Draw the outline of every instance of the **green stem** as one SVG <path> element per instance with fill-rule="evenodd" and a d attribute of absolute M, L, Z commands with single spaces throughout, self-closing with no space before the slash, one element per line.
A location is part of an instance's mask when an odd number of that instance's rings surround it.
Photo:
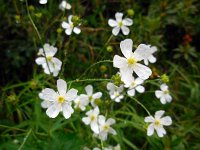
<path fill-rule="evenodd" d="M 146 107 L 139 101 L 135 98 L 131 97 L 128 97 L 132 99 L 137 103 L 146 111 L 149 116 L 152 116 Z"/>
<path fill-rule="evenodd" d="M 24 139 L 23 142 L 18 149 L 19 150 L 21 150 L 28 138 L 32 130 L 33 129 L 30 129 Z"/>
<path fill-rule="evenodd" d="M 25 3 L 26 1 L 26 5 L 27 13 L 32 25 L 36 32 L 41 43 L 41 45 L 44 45 L 40 34 L 31 16 L 29 10 L 28 5 L 28 1 L 26 0 Z M 48 69 L 51 75 L 51 73 L 50 69 L 47 59 L 46 54 L 44 50 L 44 48 L 42 48 L 45 58 L 45 60 L 47 64 Z"/>
<path fill-rule="evenodd" d="M 75 80 L 69 81 L 66 83 L 71 85 L 72 83 L 85 82 L 91 82 L 89 81 L 94 82 L 108 81 L 113 81 L 110 79 L 85 79 L 81 80 L 77 79 Z"/>

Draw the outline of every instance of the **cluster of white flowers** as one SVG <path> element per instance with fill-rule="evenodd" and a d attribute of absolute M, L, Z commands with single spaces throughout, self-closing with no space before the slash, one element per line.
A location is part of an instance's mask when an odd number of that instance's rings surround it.
<path fill-rule="evenodd" d="M 114 124 L 115 124 L 115 120 L 111 118 L 109 118 L 106 122 L 106 118 L 102 115 L 99 115 L 100 111 L 99 113 L 99 108 L 97 107 L 93 108 L 95 109 L 90 110 L 87 112 L 86 113 L 87 117 L 83 117 L 82 121 L 87 125 L 90 125 L 91 128 L 94 133 L 94 136 L 97 137 L 103 141 L 107 140 L 107 136 L 109 132 L 110 133 L 114 135 L 116 135 L 116 131 L 110 126 Z"/>
<path fill-rule="evenodd" d="M 43 100 L 41 106 L 46 109 L 46 114 L 51 118 L 55 118 L 61 112 L 66 119 L 70 118 L 73 113 L 75 108 L 83 111 L 87 110 L 86 117 L 83 117 L 82 120 L 85 125 L 89 125 L 94 134 L 94 137 L 96 137 L 103 141 L 107 140 L 109 133 L 114 135 L 118 134 L 111 126 L 116 123 L 114 118 L 110 118 L 106 119 L 106 116 L 100 115 L 100 111 L 98 106 L 98 102 L 102 96 L 102 92 L 97 92 L 95 93 L 92 85 L 86 85 L 85 90 L 86 94 L 82 94 L 78 95 L 78 90 L 74 89 L 67 89 L 67 83 L 61 79 L 57 79 L 57 92 L 50 88 L 45 88 L 39 93 L 39 97 Z M 119 73 L 121 77 L 122 84 L 118 85 L 118 86 L 111 82 L 107 83 L 106 89 L 109 91 L 110 99 L 118 103 L 124 99 L 126 92 L 129 97 L 135 96 L 136 92 L 142 93 L 146 91 L 143 85 L 144 81 L 148 79 L 152 75 L 152 70 L 148 67 L 149 63 L 155 63 L 156 59 L 153 55 L 157 50 L 156 46 L 152 46 L 144 44 L 139 44 L 139 45 L 134 52 L 132 51 L 133 47 L 133 41 L 130 39 L 126 39 L 120 42 L 120 47 L 121 51 L 124 56 L 115 55 L 113 59 L 113 66 L 119 69 Z M 57 51 L 57 48 L 47 43 L 40 49 L 38 55 L 42 56 L 35 60 L 38 65 L 42 65 L 43 69 L 46 74 L 52 74 L 56 77 L 61 69 L 62 63 L 58 58 L 54 57 Z M 166 133 L 166 132 L 163 126 L 168 126 L 172 124 L 171 117 L 167 116 L 162 118 L 164 111 L 160 110 L 155 113 L 155 117 L 150 116 L 146 117 L 144 121 L 150 124 L 147 129 L 147 136 L 152 136 L 155 129 L 159 137 L 163 137 Z M 130 26 L 133 24 L 133 20 L 129 18 L 122 19 L 123 13 L 116 12 L 115 16 L 116 20 L 110 19 L 108 20 L 108 24 L 112 27 L 114 27 L 111 33 L 117 36 L 121 30 L 124 35 L 128 35 L 130 33 L 130 29 L 126 26 Z M 74 22 L 77 18 L 73 19 L 74 15 L 68 15 L 68 22 L 63 21 L 61 25 L 67 35 L 71 35 L 73 33 L 79 34 L 82 30 L 78 27 L 82 24 L 78 22 Z M 168 91 L 168 87 L 165 83 L 160 86 L 160 90 L 155 91 L 156 98 L 159 98 L 162 104 L 166 104 L 167 102 L 171 102 L 172 98 Z M 64 0 L 60 3 L 59 8 L 64 11 L 66 9 L 71 9 L 71 5 Z M 120 146 L 118 144 L 117 146 L 104 148 L 106 150 L 120 150 Z M 44 4 L 47 3 L 47 0 L 40 0 L 40 4 Z M 92 150 L 99 150 L 97 147 Z M 126 87 L 127 91 L 123 92 Z M 145 65 L 142 64 L 143 61 Z"/>
<path fill-rule="evenodd" d="M 112 146 L 104 147 L 104 149 L 103 150 L 121 150 L 121 148 L 119 144 L 115 145 L 117 146 Z M 93 148 L 92 150 L 102 150 L 101 148 L 97 147 Z M 86 147 L 85 146 L 83 150 L 91 150 L 91 149 L 90 149 Z"/>

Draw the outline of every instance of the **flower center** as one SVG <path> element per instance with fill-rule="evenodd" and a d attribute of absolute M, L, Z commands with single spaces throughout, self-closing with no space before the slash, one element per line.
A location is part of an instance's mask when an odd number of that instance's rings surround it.
<path fill-rule="evenodd" d="M 103 126 L 103 130 L 107 131 L 109 128 L 109 124 L 108 126 L 107 124 Z"/>
<path fill-rule="evenodd" d="M 154 124 L 157 126 L 161 125 L 160 124 L 160 120 L 155 120 Z"/>
<path fill-rule="evenodd" d="M 89 96 L 89 101 L 92 101 L 92 96 Z"/>
<path fill-rule="evenodd" d="M 117 91 L 115 94 L 116 97 L 120 96 L 120 95 Z"/>
<path fill-rule="evenodd" d="M 132 57 L 128 59 L 128 64 L 131 65 L 135 64 L 137 61 L 133 58 Z"/>
<path fill-rule="evenodd" d="M 133 81 L 131 84 L 132 87 L 135 87 L 136 85 L 137 84 Z"/>
<path fill-rule="evenodd" d="M 70 25 L 70 28 L 73 28 L 74 26 L 72 22 Z"/>
<path fill-rule="evenodd" d="M 165 89 L 164 94 L 168 94 L 169 92 L 170 91 L 166 90 Z"/>
<path fill-rule="evenodd" d="M 97 118 L 96 117 L 95 115 L 91 115 L 90 117 L 91 121 L 93 121 Z"/>
<path fill-rule="evenodd" d="M 123 26 L 123 22 L 121 20 L 119 23 L 120 28 L 121 27 Z"/>
<path fill-rule="evenodd" d="M 47 56 L 47 61 L 51 61 L 52 60 L 52 56 Z"/>
<path fill-rule="evenodd" d="M 58 96 L 58 97 L 57 101 L 62 104 L 64 101 L 64 97 L 62 96 Z"/>

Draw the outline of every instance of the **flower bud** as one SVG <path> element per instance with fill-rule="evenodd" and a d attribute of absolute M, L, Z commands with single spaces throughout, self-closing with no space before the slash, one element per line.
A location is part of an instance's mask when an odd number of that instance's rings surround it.
<path fill-rule="evenodd" d="M 164 73 L 161 77 L 162 82 L 164 83 L 168 83 L 169 81 L 169 77 L 165 74 Z"/>
<path fill-rule="evenodd" d="M 116 86 L 119 86 L 124 83 L 121 81 L 121 77 L 119 73 L 117 73 L 117 74 L 112 76 L 112 78 L 111 78 Z"/>
<path fill-rule="evenodd" d="M 128 16 L 134 16 L 134 12 L 135 13 L 133 9 L 128 9 L 127 12 Z"/>
<path fill-rule="evenodd" d="M 61 28 L 57 28 L 57 30 L 56 30 L 58 34 L 62 32 L 62 29 Z"/>
<path fill-rule="evenodd" d="M 81 21 L 80 17 L 75 15 L 75 16 L 72 17 L 72 21 L 74 25 L 74 26 L 78 26 L 81 22 Z"/>
<path fill-rule="evenodd" d="M 112 52 L 113 50 L 112 46 L 107 46 L 106 50 L 109 52 Z"/>
<path fill-rule="evenodd" d="M 100 70 L 103 74 L 103 72 L 107 71 L 107 67 L 105 65 L 101 65 L 100 68 Z"/>

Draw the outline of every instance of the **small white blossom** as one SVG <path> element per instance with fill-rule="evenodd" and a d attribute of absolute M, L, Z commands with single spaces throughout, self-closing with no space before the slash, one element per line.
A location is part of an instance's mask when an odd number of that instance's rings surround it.
<path fill-rule="evenodd" d="M 98 134 L 99 132 L 98 117 L 99 113 L 99 109 L 100 108 L 96 107 L 94 109 L 87 112 L 86 113 L 87 117 L 83 117 L 82 120 L 86 125 L 90 125 L 91 128 L 94 133 Z"/>
<path fill-rule="evenodd" d="M 55 92 L 53 89 L 47 88 L 42 91 L 42 99 L 46 100 L 44 101 L 48 101 L 52 104 L 49 105 L 47 110 L 46 113 L 50 118 L 54 118 L 61 112 L 63 112 L 63 116 L 67 119 L 69 118 L 74 111 L 71 105 L 73 100 L 77 97 L 77 92 L 79 92 L 75 89 L 71 89 L 67 91 L 67 85 L 65 81 L 61 79 L 60 79 L 58 80 L 57 81 L 57 90 L 59 91 Z"/>
<path fill-rule="evenodd" d="M 119 144 L 117 145 L 112 149 L 115 150 L 121 150 L 121 148 Z"/>
<path fill-rule="evenodd" d="M 170 116 L 168 116 L 162 117 L 165 112 L 166 111 L 161 110 L 156 112 L 154 117 L 152 116 L 145 117 L 145 120 L 143 121 L 150 123 L 152 123 L 148 126 L 147 131 L 147 135 L 149 136 L 153 135 L 154 131 L 155 129 L 157 133 L 157 134 L 159 137 L 163 137 L 166 133 L 166 130 L 162 127 L 164 126 L 168 126 L 172 124 L 172 121 Z"/>
<path fill-rule="evenodd" d="M 144 80 L 148 79 L 152 72 L 150 68 L 142 64 L 138 63 L 138 62 L 147 58 L 150 54 L 148 51 L 149 48 L 150 47 L 144 44 L 140 44 L 137 48 L 133 54 L 132 49 L 133 41 L 130 39 L 126 39 L 120 43 L 120 47 L 122 52 L 125 57 L 121 57 L 117 55 L 114 56 L 113 62 L 113 66 L 120 69 L 120 71 L 122 78 L 121 78 L 124 83 L 127 79 L 132 77 L 133 72 L 135 72 L 140 78 Z"/>
<path fill-rule="evenodd" d="M 102 93 L 101 92 L 93 93 L 93 86 L 91 85 L 87 85 L 85 88 L 86 94 L 83 94 L 82 93 L 82 97 L 84 95 L 86 98 L 87 96 L 87 98 L 93 107 L 96 107 L 97 106 L 95 102 L 95 100 L 100 99 L 102 95 Z"/>
<path fill-rule="evenodd" d="M 165 84 L 161 84 L 160 89 L 162 90 L 156 90 L 155 93 L 156 97 L 160 99 L 160 101 L 162 104 L 166 104 L 168 101 L 168 103 L 172 101 L 172 98 L 170 94 L 169 93 L 168 86 L 164 83 Z"/>
<path fill-rule="evenodd" d="M 47 42 L 46 44 L 44 44 L 43 48 L 40 48 L 38 54 L 39 55 L 43 56 L 42 57 L 38 57 L 35 61 L 38 65 L 42 65 L 43 68 L 45 73 L 48 74 L 53 73 L 53 76 L 57 76 L 60 70 L 61 70 L 62 62 L 57 58 L 53 56 L 56 54 L 57 50 L 57 48 L 48 44 Z M 45 57 L 46 54 L 46 59 Z M 45 51 L 45 55 L 44 53 Z M 48 62 L 48 66 L 47 64 Z"/>
<path fill-rule="evenodd" d="M 45 109 L 49 107 L 52 103 L 51 101 L 45 100 L 43 94 L 44 90 L 41 90 L 43 91 L 39 93 L 39 98 L 43 100 L 41 103 L 41 107 Z"/>
<path fill-rule="evenodd" d="M 47 0 L 39 0 L 39 3 L 42 4 L 46 4 L 47 2 Z"/>
<path fill-rule="evenodd" d="M 85 110 L 87 105 L 89 104 L 89 100 L 88 99 L 85 95 L 82 94 L 79 96 L 74 100 L 75 104 L 74 108 L 78 108 L 82 110 L 83 112 Z"/>
<path fill-rule="evenodd" d="M 130 31 L 130 29 L 126 26 L 131 26 L 133 24 L 133 20 L 129 18 L 122 19 L 123 15 L 123 13 L 117 12 L 115 15 L 116 20 L 110 19 L 108 21 L 109 26 L 114 27 L 112 31 L 112 34 L 116 36 L 120 31 L 121 28 L 123 34 L 126 35 L 128 35 Z"/>
<path fill-rule="evenodd" d="M 60 3 L 59 8 L 60 9 L 63 11 L 66 9 L 69 9 L 67 10 L 71 9 L 71 5 L 67 2 L 65 1 L 67 0 L 64 0 Z"/>
<path fill-rule="evenodd" d="M 115 135 L 117 134 L 115 130 L 110 126 L 114 124 L 115 124 L 115 120 L 111 118 L 110 118 L 106 121 L 105 117 L 102 115 L 100 115 L 98 119 L 99 125 L 99 132 L 98 137 L 103 141 L 107 140 L 107 136 L 109 132 L 110 133 L 114 135 Z"/>
<path fill-rule="evenodd" d="M 72 19 L 73 15 L 70 15 L 68 18 L 68 23 L 66 22 L 62 22 L 62 26 L 65 30 L 65 32 L 67 35 L 71 35 L 72 33 L 72 31 L 77 34 L 79 34 L 81 31 L 79 27 L 78 29 L 79 24 L 78 26 L 74 26 L 74 22 L 73 24 Z"/>
<path fill-rule="evenodd" d="M 156 61 L 156 57 L 153 56 L 153 52 L 154 54 L 157 50 L 157 47 L 156 46 L 152 46 L 151 48 L 150 46 L 149 52 L 150 50 L 150 54 L 145 60 L 144 58 L 144 63 L 145 65 L 149 65 L 149 61 L 151 63 L 155 63 Z"/>
<path fill-rule="evenodd" d="M 143 80 L 140 78 L 136 78 L 136 79 L 133 77 L 129 78 L 128 79 L 125 83 L 124 81 L 125 84 L 125 87 L 128 88 L 129 88 L 127 92 L 128 95 L 130 96 L 134 96 L 135 95 L 135 91 L 140 92 L 138 93 L 142 93 L 146 90 L 145 89 L 141 84 L 143 84 L 144 80 Z"/>
<path fill-rule="evenodd" d="M 122 85 L 119 87 L 115 85 L 114 84 L 109 82 L 107 85 L 107 90 L 109 90 L 109 92 L 110 98 L 116 102 L 120 102 L 122 98 L 123 100 L 124 96 L 122 93 L 123 91 L 123 85 Z"/>

